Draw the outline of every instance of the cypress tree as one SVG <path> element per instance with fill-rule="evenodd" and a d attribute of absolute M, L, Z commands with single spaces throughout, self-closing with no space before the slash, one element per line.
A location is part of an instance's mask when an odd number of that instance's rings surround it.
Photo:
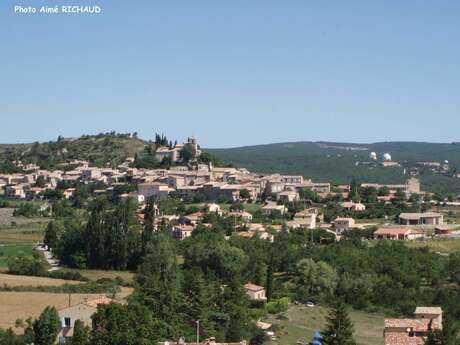
<path fill-rule="evenodd" d="M 266 296 L 268 301 L 271 299 L 273 291 L 273 265 L 274 267 L 273 259 L 273 255 L 271 255 L 269 265 L 267 266 L 266 285 Z"/>
<path fill-rule="evenodd" d="M 326 329 L 323 331 L 324 339 L 323 345 L 357 345 L 353 337 L 353 325 L 350 319 L 345 305 L 342 300 L 335 301 L 335 303 L 327 318 L 327 324 Z"/>

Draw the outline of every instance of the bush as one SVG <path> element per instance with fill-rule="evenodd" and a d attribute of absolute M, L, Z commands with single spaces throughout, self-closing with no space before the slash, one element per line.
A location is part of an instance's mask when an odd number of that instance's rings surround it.
<path fill-rule="evenodd" d="M 266 306 L 267 312 L 271 314 L 275 314 L 283 312 L 287 310 L 289 306 L 290 300 L 287 296 L 282 298 L 278 299 L 268 302 Z"/>
<path fill-rule="evenodd" d="M 16 257 L 12 257 L 8 259 L 8 273 L 13 274 L 20 275 L 39 276 L 43 276 L 47 275 L 44 263 L 38 252 L 34 252 L 32 257 L 29 257 L 21 253 Z"/>

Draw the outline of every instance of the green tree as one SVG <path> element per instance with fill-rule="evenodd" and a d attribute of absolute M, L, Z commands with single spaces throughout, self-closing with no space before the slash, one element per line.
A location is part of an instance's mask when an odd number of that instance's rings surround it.
<path fill-rule="evenodd" d="M 59 316 L 55 307 L 50 307 L 46 307 L 37 320 L 35 320 L 33 324 L 33 328 L 35 336 L 34 345 L 53 345 L 56 341 L 60 326 L 60 321 Z"/>
<path fill-rule="evenodd" d="M 91 345 L 157 345 L 158 339 L 165 337 L 164 329 L 167 327 L 159 321 L 154 319 L 148 308 L 135 303 L 131 303 L 124 305 L 114 303 L 98 306 L 97 312 L 92 317 Z"/>
<path fill-rule="evenodd" d="M 269 263 L 267 266 L 266 283 L 266 295 L 268 302 L 271 298 L 273 293 L 273 275 L 274 265 L 273 258 L 271 255 Z"/>
<path fill-rule="evenodd" d="M 81 320 L 76 320 L 74 326 L 73 335 L 70 340 L 70 345 L 89 345 L 90 343 L 90 328 L 84 324 Z"/>
<path fill-rule="evenodd" d="M 50 222 L 49 222 L 45 230 L 44 235 L 44 243 L 48 246 L 52 248 L 54 248 L 58 245 L 59 238 L 62 232 L 62 224 L 56 221 L 52 221 Z"/>
<path fill-rule="evenodd" d="M 345 305 L 343 301 L 339 300 L 335 302 L 335 303 L 327 318 L 327 323 L 326 328 L 323 332 L 324 339 L 323 344 L 326 345 L 356 345 L 353 335 L 353 325 L 350 319 Z"/>
<path fill-rule="evenodd" d="M 177 312 L 179 297 L 179 287 L 178 270 L 174 246 L 172 240 L 168 234 L 162 232 L 158 232 L 153 235 L 151 240 L 147 247 L 147 251 L 143 261 L 139 268 L 139 274 L 137 279 L 140 286 L 140 297 L 144 305 L 147 305 L 153 312 L 153 316 L 163 321 L 175 328 L 177 321 Z"/>

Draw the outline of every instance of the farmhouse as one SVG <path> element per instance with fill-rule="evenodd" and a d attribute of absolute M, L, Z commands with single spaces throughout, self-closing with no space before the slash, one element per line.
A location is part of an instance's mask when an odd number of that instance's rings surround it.
<path fill-rule="evenodd" d="M 245 289 L 247 294 L 251 300 L 262 300 L 260 301 L 266 300 L 265 288 L 263 286 L 259 286 L 251 283 L 248 283 L 244 285 L 244 289 Z"/>
<path fill-rule="evenodd" d="M 398 319 L 385 319 L 385 326 L 384 331 L 385 345 L 402 345 L 406 344 L 413 345 L 423 345 L 430 329 L 435 330 L 442 330 L 442 309 L 439 307 L 417 307 L 414 313 L 414 318 Z"/>
<path fill-rule="evenodd" d="M 191 236 L 195 228 L 195 226 L 191 225 L 176 225 L 178 226 L 173 226 L 171 231 L 172 237 L 179 240 L 183 240 Z"/>
<path fill-rule="evenodd" d="M 355 226 L 355 220 L 352 218 L 337 217 L 334 222 L 335 230 L 336 234 L 342 234 L 342 233 L 351 229 Z"/>
<path fill-rule="evenodd" d="M 433 212 L 427 212 L 425 213 L 401 213 L 399 216 L 399 223 L 402 225 L 443 225 L 443 215 L 439 213 Z"/>
<path fill-rule="evenodd" d="M 91 317 L 97 310 L 97 306 L 101 304 L 108 304 L 114 301 L 106 297 L 101 298 L 87 301 L 80 303 L 76 305 L 61 309 L 58 312 L 61 321 L 60 330 L 58 336 L 59 343 L 64 343 L 73 336 L 74 326 L 76 320 L 80 320 L 87 326 L 91 327 L 92 323 Z"/>
<path fill-rule="evenodd" d="M 388 228 L 382 227 L 374 232 L 374 239 L 379 239 L 402 240 L 412 240 L 425 237 L 424 231 L 407 228 Z"/>

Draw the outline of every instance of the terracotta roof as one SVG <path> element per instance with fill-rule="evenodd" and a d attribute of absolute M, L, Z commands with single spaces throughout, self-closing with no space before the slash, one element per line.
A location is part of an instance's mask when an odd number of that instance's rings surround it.
<path fill-rule="evenodd" d="M 92 307 L 96 307 L 101 304 L 109 304 L 114 301 L 113 300 L 107 297 L 101 297 L 101 298 L 90 300 L 85 302 L 85 304 Z"/>
<path fill-rule="evenodd" d="M 264 288 L 263 286 L 259 286 L 251 283 L 248 283 L 244 285 L 244 288 L 251 291 L 255 291 L 255 292 L 263 290 Z"/>
<path fill-rule="evenodd" d="M 388 328 L 400 328 L 405 329 L 405 330 L 409 328 L 416 332 L 421 332 L 428 331 L 429 325 L 431 321 L 430 319 L 385 319 L 384 324 L 385 322 L 385 329 Z"/>

